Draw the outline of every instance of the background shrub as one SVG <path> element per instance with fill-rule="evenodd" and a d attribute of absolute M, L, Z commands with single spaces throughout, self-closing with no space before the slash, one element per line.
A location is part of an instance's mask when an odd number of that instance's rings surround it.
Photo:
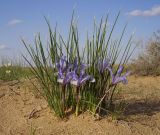
<path fill-rule="evenodd" d="M 138 75 L 160 75 L 160 31 L 156 31 L 158 32 L 155 32 L 150 40 L 150 42 L 149 40 L 145 46 L 145 50 L 140 54 L 139 55 L 137 59 L 135 59 L 129 67 L 132 69 L 133 73 L 137 74 Z"/>

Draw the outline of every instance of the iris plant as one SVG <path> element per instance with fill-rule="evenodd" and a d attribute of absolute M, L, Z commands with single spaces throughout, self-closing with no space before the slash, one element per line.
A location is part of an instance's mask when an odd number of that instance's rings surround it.
<path fill-rule="evenodd" d="M 111 68 L 108 68 L 109 71 L 111 76 L 112 82 L 113 85 L 117 84 L 121 82 L 124 84 L 127 84 L 128 80 L 127 82 L 127 75 L 128 77 L 130 73 L 129 72 L 125 73 L 127 74 L 121 75 L 123 70 L 123 66 L 120 66 L 119 69 L 118 69 L 116 74 L 114 74 Z"/>
<path fill-rule="evenodd" d="M 101 72 L 99 73 L 103 73 L 106 69 L 110 72 L 110 74 L 112 81 L 110 86 L 109 87 L 109 88 L 105 93 L 101 99 L 96 107 L 95 112 L 99 107 L 100 105 L 107 95 L 112 89 L 112 86 L 117 84 L 121 82 L 124 84 L 127 84 L 128 80 L 127 82 L 127 77 L 130 73 L 128 72 L 123 75 L 121 75 L 123 70 L 123 66 L 120 66 L 115 74 L 114 75 L 113 70 L 110 66 L 106 60 L 105 61 L 101 61 L 101 63 L 99 63 L 99 67 L 101 67 L 97 69 Z M 112 98 L 113 94 L 114 91 L 112 91 L 110 102 L 110 103 L 112 102 Z"/>
<path fill-rule="evenodd" d="M 63 104 L 66 104 L 65 103 L 65 89 L 67 84 L 71 83 L 71 84 L 76 86 L 76 100 L 77 104 L 76 109 L 76 115 L 78 115 L 78 110 L 80 98 L 80 91 L 79 91 L 81 86 L 85 84 L 87 81 L 94 82 L 95 82 L 95 80 L 91 75 L 87 75 L 85 71 L 87 67 L 85 64 L 82 64 L 78 65 L 78 63 L 77 58 L 74 59 L 74 63 L 72 64 L 68 63 L 66 59 L 66 56 L 62 56 L 57 64 L 58 73 L 58 77 L 57 82 L 60 82 L 58 83 L 62 84 L 62 92 Z M 62 105 L 64 106 L 66 105 L 64 105 Z"/>
<path fill-rule="evenodd" d="M 66 56 L 62 56 L 57 64 L 56 64 L 58 72 L 58 77 L 57 82 L 59 82 L 61 84 L 62 88 L 62 99 L 63 109 L 65 112 L 65 93 L 66 85 L 71 81 L 73 74 L 74 73 L 70 71 L 71 66 L 69 66 L 71 65 L 67 63 Z"/>
<path fill-rule="evenodd" d="M 74 74 L 72 74 L 72 77 L 71 84 L 75 86 L 76 90 L 75 94 L 76 96 L 76 104 L 77 102 L 76 109 L 76 116 L 78 116 L 79 109 L 80 95 L 80 87 L 86 83 L 87 81 L 94 82 L 95 82 L 95 79 L 90 75 L 86 74 L 85 69 L 86 71 L 87 66 L 85 64 L 81 64 L 79 67 L 78 64 L 77 58 L 75 58 L 74 63 Z M 79 74 L 78 72 L 79 70 Z"/>
<path fill-rule="evenodd" d="M 51 27 L 47 19 L 46 20 L 49 30 L 49 40 L 47 44 L 47 50 L 45 50 L 40 34 L 36 37 L 35 42 L 35 47 L 28 44 L 22 39 L 22 41 L 33 61 L 33 63 L 27 58 L 23 56 L 30 66 L 32 72 L 38 80 L 38 81 L 42 86 L 43 89 L 38 89 L 43 95 L 46 99 L 50 107 L 54 110 L 55 114 L 62 118 L 64 117 L 66 109 L 65 106 L 70 107 L 75 107 L 74 103 L 71 102 L 75 99 L 77 103 L 77 108 L 79 105 L 80 97 L 82 93 L 84 104 L 81 104 L 83 110 L 89 109 L 91 111 L 95 111 L 95 105 L 100 106 L 105 108 L 108 104 L 110 93 L 109 94 L 106 92 L 110 91 L 114 94 L 114 89 L 117 84 L 121 82 L 125 84 L 127 81 L 126 77 L 130 74 L 128 73 L 121 75 L 123 67 L 119 68 L 116 73 L 113 72 L 113 68 L 117 60 L 120 59 L 120 63 L 126 64 L 130 57 L 133 52 L 131 47 L 133 35 L 131 35 L 124 49 L 121 50 L 121 47 L 126 27 L 126 24 L 122 30 L 121 36 L 118 40 L 114 40 L 113 35 L 114 30 L 119 17 L 120 13 L 118 13 L 108 34 L 107 32 L 108 14 L 105 19 L 101 19 L 99 26 L 94 21 L 94 27 L 93 34 L 91 31 L 91 35 L 87 35 L 87 39 L 84 48 L 81 47 L 79 43 L 79 34 L 77 25 L 77 21 L 73 14 L 69 29 L 68 38 L 65 40 L 61 34 L 57 33 L 57 29 L 55 27 L 55 31 L 52 31 Z M 95 78 L 97 82 L 90 86 L 90 82 L 95 82 Z M 105 100 L 104 104 L 101 104 L 104 96 Z M 80 92 L 84 89 L 89 90 L 87 91 Z M 72 91 L 74 86 L 75 90 L 76 91 Z M 62 54 L 66 54 L 66 56 L 62 56 Z M 112 64 L 109 64 L 111 60 Z M 50 72 L 53 71 L 53 74 Z M 98 100 L 99 104 L 97 105 Z"/>

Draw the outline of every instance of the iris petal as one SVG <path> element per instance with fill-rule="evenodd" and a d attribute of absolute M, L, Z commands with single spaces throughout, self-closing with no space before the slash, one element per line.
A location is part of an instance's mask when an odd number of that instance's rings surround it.
<path fill-rule="evenodd" d="M 97 67 L 99 72 L 102 73 L 110 66 L 109 61 L 108 59 L 99 59 L 97 65 L 98 63 Z"/>
<path fill-rule="evenodd" d="M 120 66 L 117 72 L 117 75 L 120 76 L 120 74 L 121 74 L 123 70 L 123 66 Z"/>
<path fill-rule="evenodd" d="M 79 71 L 78 70 L 78 61 L 77 56 L 74 60 L 73 67 L 75 72 Z"/>
<path fill-rule="evenodd" d="M 86 76 L 82 79 L 78 81 L 80 86 L 81 85 L 83 84 L 90 79 L 90 76 L 88 75 Z"/>
<path fill-rule="evenodd" d="M 125 76 L 123 76 L 115 78 L 114 82 L 112 83 L 115 84 L 122 82 L 124 84 L 128 83 L 127 82 L 127 80 Z"/>
<path fill-rule="evenodd" d="M 113 78 L 115 78 L 112 70 L 109 66 L 107 69 L 109 70 L 111 77 L 113 83 L 115 79 Z"/>
<path fill-rule="evenodd" d="M 68 72 L 65 77 L 63 83 L 66 84 L 70 82 L 72 80 L 73 72 Z"/>

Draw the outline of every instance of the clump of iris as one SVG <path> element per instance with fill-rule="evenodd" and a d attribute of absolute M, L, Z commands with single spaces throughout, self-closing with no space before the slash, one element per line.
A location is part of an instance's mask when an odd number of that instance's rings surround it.
<path fill-rule="evenodd" d="M 103 76 L 106 71 L 108 71 L 111 79 L 111 82 L 108 88 L 108 90 L 107 88 L 104 94 L 99 101 L 96 107 L 95 111 L 96 113 L 97 109 L 101 106 L 100 105 L 108 94 L 111 92 L 111 96 L 109 102 L 110 100 L 109 106 L 110 106 L 112 102 L 112 98 L 114 90 L 114 86 L 118 85 L 116 84 L 123 82 L 121 83 L 126 84 L 128 83 L 127 78 L 128 75 L 129 77 L 130 72 L 126 72 L 123 76 L 122 74 L 124 67 L 122 65 L 118 67 L 118 69 L 116 73 L 112 72 L 114 71 L 113 66 L 111 66 L 109 59 L 99 59 L 97 63 L 97 69 L 99 73 Z"/>
<path fill-rule="evenodd" d="M 114 75 L 113 70 L 114 70 L 109 61 L 109 59 L 99 59 L 97 64 L 97 68 L 99 72 L 99 73 L 103 74 L 107 69 L 109 71 L 111 78 L 112 82 L 111 80 L 112 85 L 115 85 L 121 82 L 124 84 L 127 84 L 128 80 L 127 82 L 127 76 L 129 76 L 130 72 L 127 72 L 123 75 L 121 75 L 123 71 L 124 68 L 121 64 L 119 67 L 116 73 Z"/>
<path fill-rule="evenodd" d="M 65 90 L 67 85 L 70 84 L 74 86 L 75 90 L 74 93 L 75 91 L 76 107 L 76 116 L 77 116 L 79 111 L 80 95 L 80 90 L 81 86 L 85 85 L 86 82 L 95 82 L 95 78 L 93 76 L 86 73 L 86 69 L 89 67 L 86 64 L 82 63 L 79 64 L 77 58 L 74 59 L 73 63 L 68 62 L 66 58 L 66 56 L 62 56 L 59 60 L 56 65 L 58 71 L 58 75 L 57 82 L 61 84 L 62 88 L 62 98 L 63 108 L 65 112 Z M 128 72 L 123 75 L 121 75 L 123 70 L 123 66 L 120 66 L 115 74 L 113 73 L 113 69 L 114 70 L 109 61 L 109 59 L 99 59 L 97 65 L 97 70 L 98 70 L 100 74 L 102 74 L 106 71 L 108 71 L 111 77 L 111 83 L 109 88 L 106 92 L 106 94 L 102 97 L 97 106 L 97 108 L 98 108 L 101 102 L 102 102 L 110 88 L 117 84 L 121 82 L 124 84 L 128 83 L 127 82 L 127 77 L 129 74 L 129 72 Z"/>
<path fill-rule="evenodd" d="M 91 82 L 95 82 L 95 80 L 92 76 L 87 74 L 86 71 L 87 67 L 84 63 L 78 64 L 78 62 L 77 58 L 75 58 L 73 63 L 69 63 L 66 58 L 66 56 L 62 56 L 59 61 L 56 65 L 58 71 L 58 75 L 57 82 L 61 84 L 62 88 L 62 97 L 63 109 L 65 112 L 65 91 L 66 87 L 69 83 L 74 86 L 75 86 L 75 92 L 76 106 L 76 117 L 78 114 L 79 110 L 80 94 L 80 87 L 84 85 L 87 81 Z"/>

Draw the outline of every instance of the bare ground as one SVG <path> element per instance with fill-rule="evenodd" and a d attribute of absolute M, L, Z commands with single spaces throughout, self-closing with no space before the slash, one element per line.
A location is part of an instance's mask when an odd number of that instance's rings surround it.
<path fill-rule="evenodd" d="M 98 121 L 96 121 L 89 113 L 81 114 L 79 117 L 71 116 L 66 120 L 61 120 L 55 117 L 52 111 L 48 107 L 46 102 L 41 98 L 36 98 L 30 83 L 27 81 L 22 80 L 21 82 L 0 82 L 0 135 L 31 135 L 35 130 L 35 135 L 98 135 L 160 135 L 160 77 L 129 77 L 129 85 L 125 86 L 122 90 L 120 94 L 125 100 L 127 104 L 123 119 L 117 121 L 113 120 L 109 117 L 104 118 Z"/>

